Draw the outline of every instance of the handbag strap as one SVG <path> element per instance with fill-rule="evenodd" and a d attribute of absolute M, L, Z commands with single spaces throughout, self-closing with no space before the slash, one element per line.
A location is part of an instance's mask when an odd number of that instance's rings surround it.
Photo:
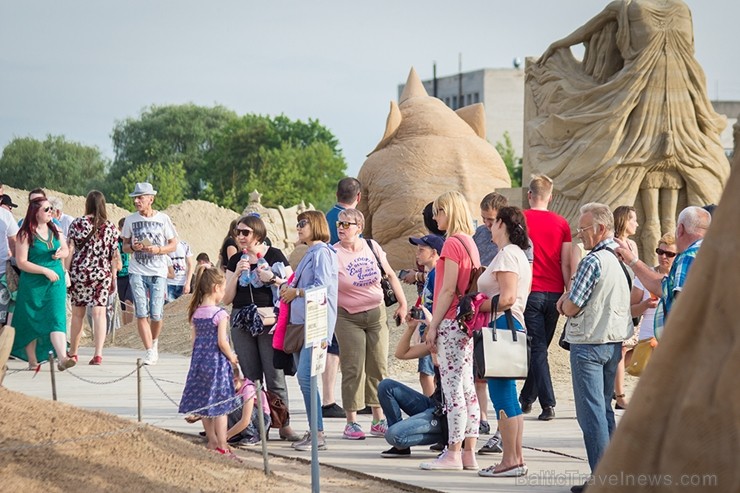
<path fill-rule="evenodd" d="M 628 285 L 630 292 L 631 292 L 633 284 L 632 285 L 632 280 L 627 270 L 627 269 L 622 261 L 614 250 L 608 247 L 604 247 L 603 249 L 608 251 L 612 253 L 616 258 L 622 270 L 626 277 Z"/>
<path fill-rule="evenodd" d="M 366 239 L 367 244 L 370 248 L 375 258 L 377 263 L 380 270 L 381 276 L 383 278 L 387 278 L 387 275 L 383 268 L 382 264 L 374 248 L 370 239 Z"/>
<path fill-rule="evenodd" d="M 78 250 L 82 250 L 83 248 L 90 240 L 96 232 L 97 231 L 99 231 L 100 227 L 96 228 L 94 224 L 94 222 L 91 227 L 91 231 L 90 232 L 82 241 L 79 245 L 80 246 L 74 245 L 76 246 Z"/>
<path fill-rule="evenodd" d="M 507 326 L 507 330 L 511 330 L 513 339 L 515 342 L 517 339 L 517 331 L 514 326 L 513 315 L 510 309 L 504 310 L 504 314 Z M 494 341 L 496 337 L 495 334 L 496 329 L 495 325 L 495 321 L 497 318 L 497 313 L 499 298 L 498 294 L 491 299 L 492 307 L 491 313 L 494 313 L 492 320 L 493 325 Z"/>

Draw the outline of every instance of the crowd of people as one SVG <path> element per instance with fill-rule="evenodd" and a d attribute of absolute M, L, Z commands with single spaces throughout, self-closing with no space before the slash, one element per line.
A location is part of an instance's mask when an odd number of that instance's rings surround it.
<path fill-rule="evenodd" d="M 60 372 L 75 366 L 85 310 L 91 309 L 94 351 L 90 365 L 101 365 L 107 308 L 113 297 L 136 323 L 145 351 L 144 364 L 156 365 L 164 302 L 192 292 L 189 311 L 194 337 L 193 355 L 179 411 L 203 422 L 209 449 L 230 456 L 230 444 L 256 444 L 256 410 L 262 405 L 270 427 L 270 406 L 264 396 L 258 397 L 253 383 L 259 381 L 283 403 L 289 402 L 286 376 L 296 375 L 309 423 L 311 416 L 311 347 L 286 348 L 287 330 L 305 323 L 305 291 L 321 286 L 327 289 L 327 362 L 316 436 L 320 451 L 327 448 L 322 419 L 329 416 L 347 419 L 342 438 L 361 441 L 366 436 L 357 414 L 371 413 L 369 434 L 385 437 L 391 448 L 380 454 L 387 458 L 410 456 L 412 446 L 427 445 L 441 452 L 435 460 L 420 463 L 421 470 L 473 470 L 483 477 L 517 477 L 529 472 L 523 456 L 524 417 L 538 400 L 542 422 L 555 419 L 556 402 L 547 356 L 560 315 L 568 317 L 560 344 L 569 350 L 574 398 L 590 467 L 594 471 L 615 427 L 613 400 L 619 409 L 629 406 L 623 389 L 623 373 L 637 341 L 659 337 L 711 221 L 711 213 L 693 205 L 679 213 L 675 234 L 664 234 L 655 246 L 659 261 L 655 267 L 640 261 L 632 239 L 638 227 L 635 208 L 591 203 L 583 205 L 574 236 L 566 219 L 548 210 L 553 184 L 547 176 L 537 174 L 528 185 L 528 210 L 508 205 L 504 197 L 492 191 L 480 203 L 480 226 L 476 227 L 465 196 L 452 190 L 437 197 L 422 212 L 428 233 L 408 240 L 415 248 L 416 269 L 395 272 L 380 244 L 364 237 L 365 216 L 355 207 L 361 199 L 360 182 L 348 177 L 338 183 L 337 204 L 328 214 L 306 210 L 297 217 L 298 242 L 309 247 L 296 267 L 268 241 L 265 223 L 254 213 L 232 222 L 215 266 L 204 253 L 193 262 L 189 246 L 179 238 L 169 217 L 153 208 L 156 192 L 150 183 L 138 183 L 130 195 L 137 210 L 116 225 L 107 219 L 105 196 L 96 190 L 87 195 L 84 215 L 67 222 L 41 188 L 31 192 L 25 218 L 17 224 L 9 211 L 17 206 L 4 193 L 0 201 L 0 281 L 14 293 L 4 322 L 17 328 L 12 354 L 36 369 L 52 350 Z M 505 327 L 504 312 L 511 312 L 515 331 L 526 334 L 531 352 L 529 371 L 519 394 L 512 378 L 475 379 L 472 337 L 459 318 L 459 305 L 477 271 L 477 290 L 486 297 L 477 309 L 490 314 L 491 327 Z M 418 359 L 420 392 L 388 377 L 389 324 L 406 325 L 394 353 L 398 359 Z M 279 422 L 279 436 L 297 450 L 311 450 L 312 432 L 298 435 L 287 416 Z M 490 397 L 498 425 L 492 437 L 476 452 L 478 436 L 490 433 L 487 403 Z M 498 454 L 503 458 L 495 465 L 480 469 L 475 455 Z M 418 297 L 410 310 L 401 282 L 417 286 Z M 337 368 L 341 368 L 341 407 L 332 396 Z M 388 289 L 396 299 L 392 321 L 385 320 Z M 71 302 L 71 336 L 66 338 L 66 296 Z M 20 272 L 16 282 L 11 284 L 8 269 Z"/>

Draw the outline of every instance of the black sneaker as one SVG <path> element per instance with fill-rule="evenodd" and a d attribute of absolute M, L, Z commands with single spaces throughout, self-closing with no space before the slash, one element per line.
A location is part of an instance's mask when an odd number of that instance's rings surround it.
<path fill-rule="evenodd" d="M 532 403 L 528 403 L 522 402 L 520 400 L 520 403 L 523 414 L 529 414 L 532 410 Z"/>
<path fill-rule="evenodd" d="M 538 420 L 544 421 L 548 421 L 554 419 L 555 417 L 555 412 L 553 407 L 545 407 L 542 412 L 538 417 Z"/>
<path fill-rule="evenodd" d="M 443 442 L 439 442 L 439 443 L 432 445 L 431 445 L 429 449 L 432 451 L 436 451 L 439 452 L 444 451 L 444 450 L 447 445 L 447 444 Z"/>
<path fill-rule="evenodd" d="M 364 415 L 368 415 L 372 414 L 372 409 L 368 406 L 367 406 L 362 409 L 357 411 L 357 414 Z"/>
<path fill-rule="evenodd" d="M 381 457 L 386 458 L 390 458 L 409 457 L 411 454 L 410 448 L 402 449 L 397 448 L 393 446 L 393 447 L 380 453 Z"/>
<path fill-rule="evenodd" d="M 335 402 L 328 405 L 322 406 L 322 418 L 346 418 L 346 414 L 344 409 Z"/>
<path fill-rule="evenodd" d="M 486 435 L 490 434 L 490 426 L 488 422 L 486 421 L 480 421 L 479 428 L 479 434 L 482 435 Z"/>

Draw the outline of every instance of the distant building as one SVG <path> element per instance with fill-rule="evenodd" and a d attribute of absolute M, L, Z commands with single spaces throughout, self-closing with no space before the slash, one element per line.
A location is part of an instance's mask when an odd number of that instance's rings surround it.
<path fill-rule="evenodd" d="M 725 150 L 725 152 L 730 159 L 733 155 L 733 150 L 735 146 L 733 135 L 733 127 L 738 122 L 738 118 L 740 115 L 740 101 L 711 101 L 712 104 L 716 112 L 727 117 L 728 126 L 727 126 L 720 136 L 722 145 Z"/>
<path fill-rule="evenodd" d="M 483 103 L 485 108 L 487 140 L 493 145 L 502 140 L 504 132 L 509 132 L 517 156 L 521 157 L 523 149 L 524 74 L 522 69 L 494 69 L 488 68 L 437 78 L 437 97 L 453 110 L 476 103 Z M 424 80 L 423 83 L 429 95 L 434 96 L 434 80 Z M 398 89 L 398 97 L 402 94 L 405 84 L 399 84 Z"/>

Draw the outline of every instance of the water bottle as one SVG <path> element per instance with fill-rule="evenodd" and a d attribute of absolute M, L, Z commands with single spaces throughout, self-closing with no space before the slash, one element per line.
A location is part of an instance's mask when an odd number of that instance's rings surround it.
<path fill-rule="evenodd" d="M 246 270 L 242 271 L 239 277 L 239 285 L 242 287 L 247 287 L 250 282 L 250 270 L 248 267 Z M 243 249 L 241 259 L 244 260 L 248 260 L 248 253 L 247 249 Z"/>
<path fill-rule="evenodd" d="M 269 271 L 271 269 L 268 263 L 264 258 L 261 253 L 257 253 L 257 265 L 255 269 L 252 273 L 252 285 L 257 288 L 264 286 L 264 284 L 261 280 L 259 274 L 259 270 L 265 270 Z"/>

